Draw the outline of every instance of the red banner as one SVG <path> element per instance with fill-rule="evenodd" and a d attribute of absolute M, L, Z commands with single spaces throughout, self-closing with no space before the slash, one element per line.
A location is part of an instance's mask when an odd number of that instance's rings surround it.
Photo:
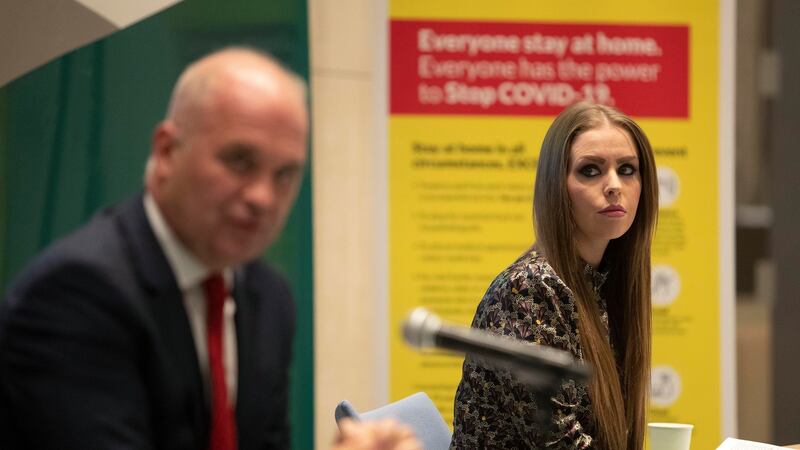
<path fill-rule="evenodd" d="M 554 115 L 573 102 L 584 98 L 614 106 L 633 116 L 669 118 L 687 118 L 689 110 L 688 64 L 689 56 L 689 26 L 478 22 L 391 20 L 390 113 L 396 114 L 519 115 Z"/>

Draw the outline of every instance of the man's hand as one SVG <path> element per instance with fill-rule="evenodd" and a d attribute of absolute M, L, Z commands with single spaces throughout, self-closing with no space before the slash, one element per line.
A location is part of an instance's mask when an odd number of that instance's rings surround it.
<path fill-rule="evenodd" d="M 421 445 L 410 428 L 392 419 L 387 419 L 378 421 L 356 422 L 345 418 L 340 424 L 340 432 L 332 450 L 423 450 Z"/>

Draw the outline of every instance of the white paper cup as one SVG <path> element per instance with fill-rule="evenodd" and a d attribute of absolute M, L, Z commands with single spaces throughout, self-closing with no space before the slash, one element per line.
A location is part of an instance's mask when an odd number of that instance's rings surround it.
<path fill-rule="evenodd" d="M 693 425 L 689 424 L 669 423 L 648 423 L 650 450 L 690 450 L 691 436 Z"/>

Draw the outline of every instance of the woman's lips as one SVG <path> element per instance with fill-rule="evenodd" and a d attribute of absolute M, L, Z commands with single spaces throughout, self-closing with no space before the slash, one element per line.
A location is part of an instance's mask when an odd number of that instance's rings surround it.
<path fill-rule="evenodd" d="M 608 217 L 620 217 L 624 216 L 627 212 L 623 206 L 619 205 L 611 205 L 598 212 Z"/>

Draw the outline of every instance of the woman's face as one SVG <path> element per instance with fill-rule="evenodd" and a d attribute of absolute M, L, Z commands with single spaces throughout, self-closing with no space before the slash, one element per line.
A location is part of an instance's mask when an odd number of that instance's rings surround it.
<path fill-rule="evenodd" d="M 609 241 L 623 235 L 630 227 L 636 215 L 641 189 L 641 181 L 637 151 L 632 139 L 627 130 L 608 124 L 584 132 L 576 137 L 570 150 L 570 161 L 567 182 L 572 214 L 577 226 L 576 240 L 581 254 L 584 258 L 599 251 L 598 263 Z"/>

